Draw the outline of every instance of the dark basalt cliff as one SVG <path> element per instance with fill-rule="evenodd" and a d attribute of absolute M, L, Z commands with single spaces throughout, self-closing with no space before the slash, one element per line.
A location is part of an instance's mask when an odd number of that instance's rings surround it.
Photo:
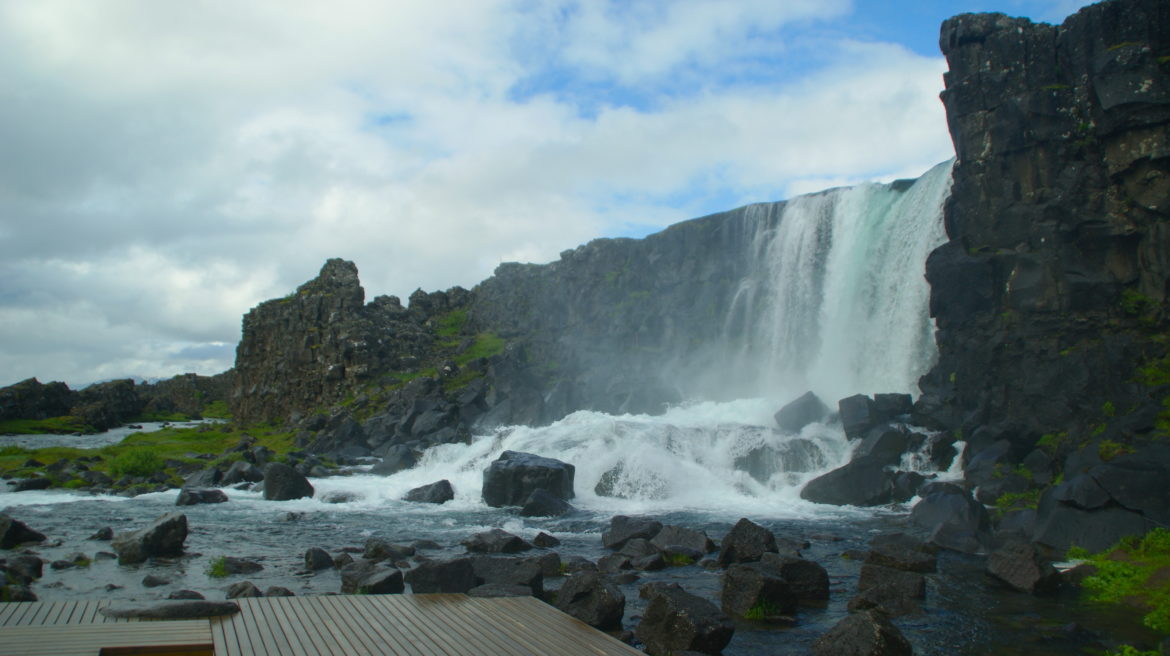
<path fill-rule="evenodd" d="M 1116 0 L 1085 8 L 1058 27 L 997 14 L 961 15 L 943 23 L 940 44 L 950 66 L 943 98 L 957 155 L 952 193 L 944 212 L 949 241 L 933 253 L 926 264 L 940 355 L 937 366 L 921 381 L 920 415 L 948 428 L 962 430 L 977 448 L 1004 437 L 1025 451 L 1043 434 L 1068 431 L 1075 437 L 1129 438 L 1151 430 L 1164 391 L 1151 387 L 1138 372 L 1166 354 L 1165 325 L 1170 261 L 1170 4 L 1162 0 Z"/>
<path fill-rule="evenodd" d="M 734 342 L 745 326 L 729 325 L 727 319 L 739 283 L 749 272 L 754 234 L 774 224 L 783 204 L 767 204 L 747 207 L 677 224 L 643 239 L 600 239 L 561 254 L 560 260 L 546 265 L 505 264 L 474 290 L 469 317 L 476 325 L 523 344 L 527 372 L 544 399 L 540 420 L 553 421 L 576 409 L 589 409 L 615 413 L 659 413 L 669 404 L 702 391 L 704 397 L 735 396 L 735 381 L 707 379 L 706 374 L 720 370 L 728 342 Z"/>
<path fill-rule="evenodd" d="M 53 430 L 106 430 L 130 421 L 178 415 L 199 418 L 210 403 L 226 401 L 231 385 L 232 371 L 214 376 L 185 374 L 153 383 L 136 384 L 132 379 L 113 380 L 88 386 L 79 390 L 72 390 L 63 382 L 40 383 L 35 377 L 0 389 L 0 420 L 44 420 L 70 418 L 74 421 L 61 423 Z"/>
<path fill-rule="evenodd" d="M 287 297 L 264 302 L 244 316 L 242 338 L 238 345 L 231 404 L 233 417 L 243 424 L 284 419 L 343 401 L 368 386 L 383 380 L 388 373 L 419 370 L 433 350 L 435 339 L 433 319 L 466 304 L 467 292 L 461 288 L 429 294 L 419 291 L 411 296 L 409 310 L 395 296 L 379 296 L 366 305 L 354 263 L 334 258 L 326 262 L 318 277 L 304 284 Z"/>

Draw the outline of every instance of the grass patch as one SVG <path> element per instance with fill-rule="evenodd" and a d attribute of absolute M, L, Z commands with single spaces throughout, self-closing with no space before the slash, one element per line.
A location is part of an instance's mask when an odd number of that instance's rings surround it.
<path fill-rule="evenodd" d="M 116 479 L 125 475 L 145 476 L 160 472 L 168 473 L 165 464 L 169 460 L 205 465 L 197 456 L 207 454 L 221 455 L 246 436 L 255 438 L 257 445 L 267 446 L 281 459 L 294 448 L 294 434 L 268 425 L 251 426 L 245 429 L 231 429 L 226 424 L 212 427 L 172 427 L 149 433 L 134 433 L 119 443 L 96 449 L 84 449 L 68 447 L 52 447 L 40 449 L 29 449 L 11 446 L 0 449 L 0 475 L 26 477 L 42 468 L 27 468 L 23 464 L 32 458 L 48 466 L 60 460 L 74 460 L 85 457 L 97 457 L 95 461 L 87 463 L 90 469 L 105 473 Z"/>
<path fill-rule="evenodd" d="M 86 425 L 80 417 L 72 416 L 62 416 L 43 419 L 17 419 L 0 421 L 0 434 L 57 434 L 90 433 L 96 432 L 92 426 Z"/>
<path fill-rule="evenodd" d="M 229 575 L 226 568 L 226 556 L 219 556 L 211 560 L 206 571 L 207 576 L 211 578 L 225 578 Z"/>
<path fill-rule="evenodd" d="M 226 420 L 231 418 L 230 409 L 226 401 L 218 400 L 205 405 L 201 413 L 205 418 L 222 419 Z"/>
<path fill-rule="evenodd" d="M 438 318 L 437 322 L 436 335 L 441 338 L 448 339 L 456 337 L 462 333 L 467 321 L 468 315 L 466 309 L 456 309 Z"/>
<path fill-rule="evenodd" d="M 1042 491 L 1038 489 L 1020 493 L 1005 493 L 995 500 L 995 507 L 999 512 L 1004 513 L 1016 510 L 1031 509 L 1037 508 Z"/>
<path fill-rule="evenodd" d="M 173 412 L 169 413 L 165 412 L 156 412 L 143 415 L 134 419 L 129 423 L 158 422 L 171 422 L 171 423 L 192 421 L 192 417 L 188 414 Z"/>
<path fill-rule="evenodd" d="M 114 479 L 126 476 L 148 476 L 164 469 L 163 459 L 152 449 L 144 447 L 127 449 L 115 456 L 109 463 L 109 473 Z"/>
<path fill-rule="evenodd" d="M 673 554 L 667 555 L 664 559 L 668 566 L 676 567 L 693 565 L 695 561 L 687 555 L 679 553 L 680 554 Z"/>
<path fill-rule="evenodd" d="M 465 351 L 455 357 L 455 363 L 462 367 L 475 360 L 491 357 L 503 352 L 506 345 L 506 341 L 493 333 L 482 333 L 477 335 L 474 344 Z"/>
<path fill-rule="evenodd" d="M 1083 587 L 1091 601 L 1110 604 L 1123 603 L 1141 608 L 1145 613 L 1142 619 L 1144 625 L 1163 634 L 1170 634 L 1170 529 L 1156 528 L 1140 538 L 1135 536 L 1124 539 L 1111 549 L 1097 554 L 1089 554 L 1081 549 L 1074 548 L 1069 551 L 1070 558 L 1083 558 L 1092 563 L 1099 571 L 1084 581 Z"/>
<path fill-rule="evenodd" d="M 766 600 L 761 600 L 746 612 L 744 618 L 751 620 L 763 620 L 780 615 L 782 611 L 778 605 Z"/>

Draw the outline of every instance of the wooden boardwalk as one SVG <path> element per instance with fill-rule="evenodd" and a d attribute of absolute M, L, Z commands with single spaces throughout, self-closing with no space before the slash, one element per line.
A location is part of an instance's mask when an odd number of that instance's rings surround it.
<path fill-rule="evenodd" d="M 337 595 L 237 599 L 242 612 L 231 616 L 177 621 L 143 621 L 108 618 L 98 612 L 109 600 L 0 603 L 0 655 L 74 654 L 88 656 L 132 654 L 213 654 L 217 656 L 376 655 L 427 656 L 630 656 L 642 653 L 531 597 L 482 599 L 455 594 L 341 596 Z"/>

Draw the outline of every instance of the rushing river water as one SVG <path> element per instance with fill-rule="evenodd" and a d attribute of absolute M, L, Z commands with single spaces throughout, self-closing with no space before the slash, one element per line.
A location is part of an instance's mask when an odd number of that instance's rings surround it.
<path fill-rule="evenodd" d="M 843 555 L 861 550 L 877 532 L 904 529 L 908 506 L 865 509 L 810 504 L 799 499 L 799 489 L 808 479 L 847 460 L 849 447 L 838 425 L 812 424 L 799 435 L 785 435 L 766 427 L 773 405 L 761 400 L 679 407 L 661 417 L 605 415 L 583 411 L 545 428 L 513 428 L 478 437 L 469 445 L 451 445 L 430 450 L 418 467 L 389 477 L 371 476 L 358 468 L 346 475 L 314 480 L 314 498 L 280 502 L 266 501 L 256 492 L 228 489 L 228 503 L 183 507 L 190 529 L 185 557 L 129 567 L 98 555 L 110 546 L 88 538 L 103 526 L 119 531 L 136 529 L 174 508 L 177 490 L 129 498 L 58 491 L 0 492 L 0 508 L 48 536 L 50 543 L 34 550 L 50 562 L 81 552 L 94 559 L 90 567 L 47 572 L 33 588 L 41 600 L 79 598 L 162 599 L 175 589 L 195 589 L 211 599 L 223 598 L 229 584 L 248 579 L 261 588 L 282 585 L 299 595 L 337 593 L 341 583 L 336 571 L 304 573 L 303 552 L 314 546 L 335 553 L 376 536 L 399 544 L 427 538 L 444 548 L 425 555 L 438 559 L 462 554 L 461 539 L 496 526 L 531 540 L 541 530 L 560 538 L 562 559 L 576 554 L 594 560 L 606 553 L 599 537 L 614 514 L 651 515 L 666 523 L 702 529 L 718 541 L 740 517 L 748 517 L 782 537 L 809 541 L 805 555 L 828 569 L 832 584 L 831 600 L 825 608 L 802 609 L 792 626 L 740 621 L 727 656 L 800 653 L 846 614 L 846 603 L 855 594 L 860 563 Z M 938 574 L 929 576 L 928 595 L 921 612 L 896 620 L 920 654 L 1067 654 L 1085 642 L 1084 634 L 1062 628 L 1070 622 L 1101 623 L 1100 613 L 1078 618 L 1078 605 L 997 591 L 983 582 L 982 559 L 943 553 Z M 479 498 L 483 469 L 505 449 L 527 451 L 571 462 L 577 467 L 575 514 L 562 518 L 521 518 L 513 510 L 488 508 Z M 627 598 L 625 626 L 633 630 L 644 606 L 637 588 L 647 581 L 669 580 L 718 603 L 721 572 L 690 565 L 647 574 L 622 588 Z M 406 490 L 444 478 L 452 481 L 457 498 L 440 506 L 400 501 Z M 206 574 L 211 561 L 222 554 L 261 561 L 264 571 L 217 580 Z M 625 499 L 597 494 L 595 488 L 603 479 Z M 151 589 L 142 584 L 149 573 L 171 582 Z M 545 588 L 558 588 L 561 580 L 549 579 Z"/>

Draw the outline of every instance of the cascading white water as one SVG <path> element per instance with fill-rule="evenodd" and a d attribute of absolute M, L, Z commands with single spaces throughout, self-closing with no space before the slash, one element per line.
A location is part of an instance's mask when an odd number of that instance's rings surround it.
<path fill-rule="evenodd" d="M 664 416 L 615 416 L 582 411 L 544 428 L 514 427 L 478 438 L 470 445 L 449 445 L 430 449 L 420 465 L 385 482 L 354 479 L 337 483 L 350 488 L 368 484 L 356 503 L 391 503 L 412 487 L 447 478 L 457 490 L 453 508 L 478 506 L 483 469 L 504 450 L 527 451 L 575 464 L 577 506 L 614 513 L 683 510 L 799 516 L 827 512 L 799 499 L 799 489 L 812 477 L 845 463 L 851 449 L 839 426 L 813 423 L 796 435 L 775 431 L 772 415 L 779 405 L 810 389 L 830 403 L 852 393 L 911 392 L 936 355 L 923 265 L 929 252 L 945 240 L 941 208 L 950 187 L 951 162 L 933 168 L 908 188 L 870 183 L 796 198 L 786 203 L 751 206 L 747 220 L 758 225 L 751 250 L 755 259 L 740 286 L 727 319 L 724 348 L 730 368 L 753 378 L 755 398 L 723 403 L 697 403 L 670 409 Z"/>
<path fill-rule="evenodd" d="M 754 374 L 759 391 L 787 400 L 810 389 L 829 402 L 854 393 L 917 392 L 917 378 L 927 370 L 936 356 L 932 321 L 928 315 L 929 289 L 924 277 L 925 257 L 945 240 L 941 210 L 950 187 L 952 161 L 934 167 L 903 192 L 888 184 L 866 184 L 798 197 L 780 206 L 780 217 L 766 216 L 778 209 L 774 204 L 748 208 L 760 213 L 753 251 L 756 261 L 752 274 L 743 280 L 731 308 L 726 339 L 738 347 L 737 367 Z"/>

